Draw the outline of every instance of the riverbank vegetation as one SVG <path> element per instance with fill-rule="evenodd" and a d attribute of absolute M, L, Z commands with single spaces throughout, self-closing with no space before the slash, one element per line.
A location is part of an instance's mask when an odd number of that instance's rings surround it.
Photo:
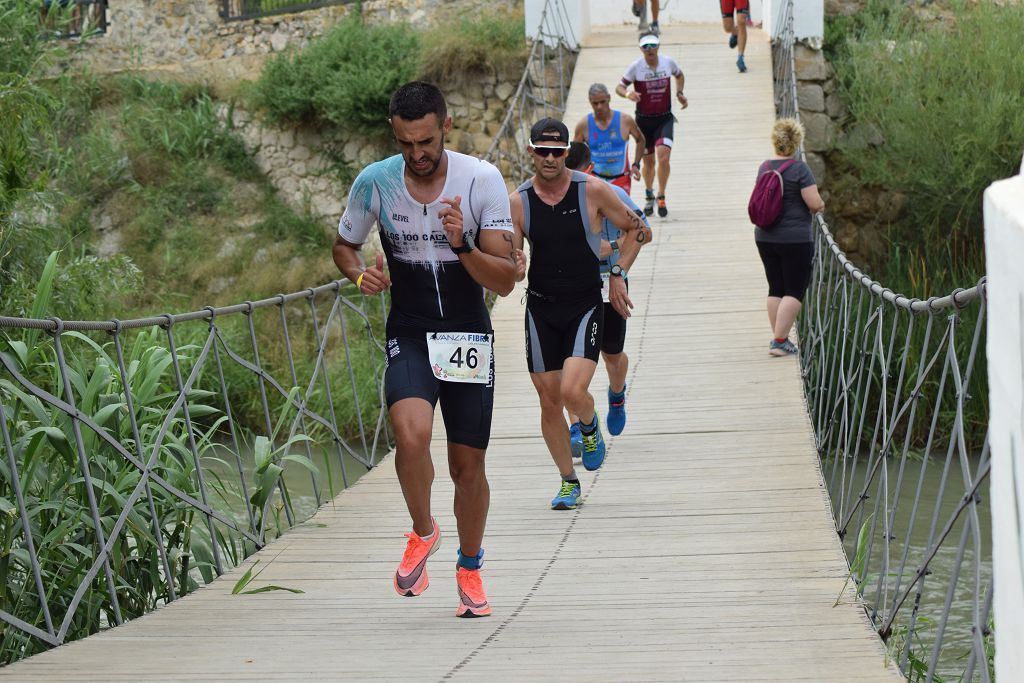
<path fill-rule="evenodd" d="M 384 301 L 365 299 L 349 288 L 308 299 L 216 317 L 216 338 L 207 319 L 110 333 L 65 331 L 58 339 L 38 330 L 8 330 L 1 341 L 0 404 L 6 439 L 0 463 L 0 609 L 37 629 L 65 626 L 68 641 L 146 612 L 213 579 L 218 561 L 228 569 L 360 475 L 353 454 L 379 455 L 382 355 L 366 325 L 381 335 Z M 203 85 L 153 80 L 134 73 L 106 76 L 66 70 L 68 45 L 39 39 L 39 14 L 31 5 L 0 0 L 0 280 L 0 314 L 20 317 L 105 320 L 152 316 L 258 300 L 326 283 L 339 276 L 328 254 L 334 228 L 287 204 L 263 174 L 224 112 L 231 107 Z M 275 121 L 357 129 L 375 135 L 386 126 L 386 96 L 399 81 L 418 76 L 466 76 L 482 69 L 506 69 L 525 60 L 521 15 L 455 22 L 447 33 L 420 33 L 401 25 L 373 29 L 383 45 L 402 52 L 395 62 L 365 48 L 363 28 L 346 21 L 305 50 L 269 62 L 260 87 L 232 89 Z M 43 641 L 9 625 L 0 637 L 0 665 L 45 649 Z M 357 63 L 363 80 L 326 78 L 340 55 Z M 347 111 L 334 108 L 353 94 L 353 84 L 364 96 Z M 169 486 L 142 482 L 143 462 Z M 109 561 L 96 563 L 104 538 L 110 546 Z M 196 500 L 218 513 L 211 524 Z M 195 381 L 180 404 L 181 381 Z M 72 413 L 59 407 L 74 398 Z"/>
<path fill-rule="evenodd" d="M 1024 61 L 1017 58 L 1024 29 L 1024 3 L 953 3 L 940 13 L 923 17 L 905 3 L 894 0 L 870 0 L 865 9 L 853 15 L 829 17 L 825 45 L 850 117 L 845 129 L 868 128 L 879 144 L 863 144 L 863 136 L 842 137 L 834 193 L 875 194 L 880 190 L 895 193 L 903 207 L 886 227 L 889 257 L 878 276 L 911 296 L 943 295 L 957 286 L 971 287 L 984 273 L 982 194 L 990 183 L 1017 173 L 1024 148 Z"/>
<path fill-rule="evenodd" d="M 886 197 L 896 204 L 879 237 L 885 241 L 880 262 L 865 264 L 874 277 L 893 290 L 914 297 L 942 296 L 977 283 L 985 273 L 982 193 L 993 182 L 1017 173 L 1024 147 L 1024 61 L 1016 59 L 1024 29 L 1024 3 L 941 3 L 924 14 L 897 0 L 869 0 L 861 12 L 827 19 L 825 47 L 849 115 L 836 152 L 829 157 L 831 193 L 846 197 Z M 966 395 L 964 419 L 969 442 L 981 445 L 987 424 L 987 369 L 980 353 Z M 961 363 L 967 360 L 980 307 L 975 304 L 961 312 L 955 343 Z M 939 425 L 952 425 L 955 409 L 945 408 Z M 924 335 L 919 328 L 909 348 L 919 349 Z M 924 387 L 923 396 L 935 395 L 937 387 Z M 928 435 L 925 424 L 919 434 L 921 441 Z M 916 349 L 908 368 L 918 363 Z"/>

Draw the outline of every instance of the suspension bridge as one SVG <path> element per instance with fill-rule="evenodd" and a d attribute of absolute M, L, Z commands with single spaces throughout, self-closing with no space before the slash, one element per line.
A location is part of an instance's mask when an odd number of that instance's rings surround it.
<path fill-rule="evenodd" d="M 959 418 L 983 344 L 985 285 L 926 301 L 906 300 L 870 279 L 846 260 L 819 218 L 817 269 L 800 330 L 801 359 L 769 357 L 762 273 L 743 206 L 758 163 L 770 153 L 766 132 L 777 113 L 794 113 L 791 34 L 775 41 L 754 30 L 746 53 L 750 72 L 739 76 L 717 25 L 665 26 L 661 50 L 683 65 L 690 108 L 679 114 L 666 219 L 653 219 L 655 236 L 630 272 L 634 314 L 629 323 L 629 422 L 600 471 L 583 475 L 584 504 L 572 512 L 548 509 L 559 480 L 540 435 L 539 411 L 522 352 L 522 289 L 495 304 L 497 402 L 487 469 L 491 487 L 484 579 L 495 612 L 490 619 L 455 620 L 455 526 L 441 420 L 435 424 L 433 509 L 446 540 L 430 562 L 431 588 L 416 599 L 399 598 L 390 585 L 408 524 L 379 398 L 342 417 L 335 405 L 355 398 L 360 381 L 380 381 L 382 301 L 362 299 L 345 282 L 232 307 L 126 322 L 3 321 L 5 327 L 48 330 L 60 370 L 51 385 L 27 376 L 11 353 L 0 358 L 6 396 L 0 417 L 13 502 L 9 519 L 19 519 L 26 609 L 0 611 L 8 637 L 16 632 L 31 656 L 0 669 L 7 679 L 105 680 L 464 679 L 529 680 L 567 675 L 586 680 L 897 681 L 921 661 L 930 675 L 949 671 L 948 651 L 967 680 L 989 680 L 991 572 L 979 495 L 990 470 L 989 453 Z M 638 53 L 632 28 L 594 32 L 575 56 L 557 44 L 556 11 L 547 13 L 525 77 L 491 156 L 509 174 L 522 170 L 522 131 L 539 108 L 562 112 L 569 127 L 589 110 L 586 91 L 591 82 L 613 83 Z M 76 520 L 94 547 L 71 600 L 47 599 L 60 571 L 37 558 L 48 540 L 38 524 L 24 455 L 48 409 L 67 437 L 37 431 L 79 464 L 87 489 Z M 148 429 L 127 416 L 112 430 L 84 369 L 65 361 L 63 348 L 95 334 L 110 335 L 101 364 L 123 381 L 126 414 L 144 398 L 132 345 L 139 330 L 165 340 L 171 401 Z M 255 444 L 256 467 L 243 463 L 229 387 L 232 366 L 255 378 L 270 444 Z M 88 459 L 101 448 L 135 475 L 130 495 L 115 499 L 90 485 Z M 203 401 L 217 406 L 228 441 L 218 451 L 203 426 Z M 124 613 L 134 595 L 125 582 L 134 577 L 159 609 L 135 619 Z M 85 611 L 102 613 L 103 631 L 72 642 Z M 287 340 L 287 358 L 271 358 L 260 344 L 270 329 Z M 929 460 L 942 472 L 938 502 L 921 493 Z M 313 474 L 280 456 L 289 451 L 338 469 Z M 297 482 L 304 477 L 315 513 L 304 522 Z M 957 418 L 948 434 L 933 417 L 951 405 Z M 922 466 L 912 434 L 923 423 L 927 444 Z M 918 548 L 910 539 L 916 520 L 931 531 Z M 967 606 L 958 623 L 947 623 L 954 597 Z M 189 553 L 174 548 L 186 529 L 195 536 Z M 552 68 L 564 75 L 574 58 L 572 81 L 550 81 Z M 145 570 L 133 574 L 124 557 L 134 551 Z M 29 406 L 12 416 L 12 396 Z M 264 476 L 275 465 L 284 470 L 282 478 Z M 600 367 L 593 393 L 603 396 Z"/>

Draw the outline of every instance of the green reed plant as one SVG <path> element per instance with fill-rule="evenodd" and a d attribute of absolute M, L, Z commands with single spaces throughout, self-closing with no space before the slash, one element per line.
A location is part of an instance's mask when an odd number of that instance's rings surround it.
<path fill-rule="evenodd" d="M 122 377 L 112 341 L 77 332 L 66 332 L 60 337 L 67 362 L 62 372 L 52 337 L 32 329 L 4 340 L 2 353 L 7 364 L 37 386 L 59 398 L 75 401 L 76 409 L 142 462 L 153 460 L 153 473 L 187 495 L 200 500 L 199 468 L 206 474 L 209 503 L 228 518 L 261 537 L 270 513 L 275 520 L 268 536 L 282 533 L 281 510 L 292 503 L 282 478 L 289 465 L 318 478 L 319 470 L 300 448 L 323 433 L 316 430 L 301 431 L 294 402 L 302 396 L 295 386 L 275 404 L 273 426 L 264 435 L 229 421 L 213 356 L 197 367 L 204 340 L 179 333 L 176 354 L 168 349 L 167 331 L 157 328 L 120 333 L 127 375 Z M 97 557 L 98 537 L 93 526 L 78 451 L 85 452 L 103 533 L 114 539 L 109 559 L 121 615 L 130 620 L 170 600 L 172 586 L 179 597 L 215 577 L 215 546 L 227 567 L 239 564 L 256 546 L 228 526 L 216 521 L 212 535 L 203 514 L 155 482 L 150 483 L 155 519 L 145 494 L 129 507 L 125 526 L 115 535 L 113 529 L 141 475 L 139 469 L 85 424 L 78 444 L 69 416 L 31 393 L 12 373 L 0 374 L 0 396 L 12 441 L 17 474 L 22 487 L 50 611 L 58 624 L 69 614 L 71 598 Z M 6 456 L 0 462 L 0 608 L 31 624 L 43 624 L 24 533 L 11 486 L 13 477 Z M 102 571 L 88 586 L 81 605 L 70 620 L 69 639 L 85 636 L 113 623 L 114 614 Z M 42 645 L 11 627 L 0 634 L 0 661 L 11 661 L 38 651 Z M 54 253 L 45 268 L 33 311 L 46 310 L 53 293 L 58 257 Z M 190 425 L 182 412 L 168 413 L 178 394 L 175 363 L 184 377 L 195 374 L 196 380 L 186 399 Z M 247 517 L 238 469 L 244 460 L 250 461 L 242 468 L 255 516 Z M 239 433 L 243 451 L 232 451 L 228 431 Z M 64 391 L 65 373 L 72 393 Z"/>
<path fill-rule="evenodd" d="M 87 501 L 71 419 L 30 393 L 15 380 L 1 379 L 0 390 L 13 442 L 14 456 L 32 527 L 50 609 L 58 623 L 65 618 L 72 596 L 97 556 L 98 542 Z M 146 447 L 165 424 L 170 425 L 156 456 L 155 472 L 189 495 L 198 497 L 195 466 L 183 417 L 166 418 L 174 393 L 169 352 L 154 343 L 153 334 L 139 336 L 128 350 L 129 377 L 125 387 L 107 350 L 85 335 L 70 331 L 63 336 L 68 353 L 66 371 L 78 409 L 143 461 L 152 455 Z M 109 562 L 116 581 L 119 611 L 127 618 L 143 614 L 169 598 L 163 569 L 145 496 L 133 503 L 125 527 L 115 539 Z M 190 507 L 159 487 L 152 487 L 158 522 L 175 566 L 188 556 L 206 581 L 212 578 L 212 542 L 222 543 L 225 555 L 241 560 L 240 541 L 228 535 L 213 541 Z M 101 524 L 106 535 L 112 534 L 114 525 L 142 473 L 90 429 L 82 427 L 80 448 L 86 455 Z M 5 543 L 0 564 L 0 589 L 4 609 L 31 623 L 39 623 L 38 598 L 33 582 L 19 518 L 5 518 L 0 534 Z M 59 398 L 65 397 L 63 379 L 50 340 L 40 341 L 30 351 L 23 341 L 8 339 L 8 353 L 24 375 Z M 71 621 L 70 638 L 82 637 L 113 621 L 113 613 L 102 575 L 90 584 L 84 602 Z M 5 661 L 32 653 L 39 645 L 26 640 L 14 629 L 7 629 L 0 641 L 0 655 Z M 193 426 L 201 456 L 220 426 L 216 420 L 206 427 Z M 207 395 L 197 392 L 190 396 L 189 409 L 198 416 L 214 412 L 204 401 Z M 132 394 L 141 443 L 135 440 L 126 411 L 126 391 Z M 7 485 L 13 475 L 3 461 L 3 498 L 14 499 Z M 187 573 L 176 588 L 181 594 L 197 584 Z M 195 352 L 194 347 L 179 348 L 179 361 Z"/>
<path fill-rule="evenodd" d="M 1017 58 L 1024 29 L 1024 6 L 1018 3 L 954 3 L 952 22 L 920 22 L 905 4 L 891 0 L 876 0 L 863 12 L 830 29 L 829 36 L 842 37 L 831 53 L 841 92 L 856 125 L 873 126 L 885 141 L 880 146 L 863 148 L 847 140 L 839 149 L 861 187 L 880 187 L 907 195 L 904 214 L 889 230 L 890 243 L 905 250 L 911 258 L 922 255 L 934 273 L 933 282 L 948 282 L 966 265 L 977 272 L 983 269 L 981 195 L 989 183 L 1016 173 L 1024 144 L 1024 62 Z"/>

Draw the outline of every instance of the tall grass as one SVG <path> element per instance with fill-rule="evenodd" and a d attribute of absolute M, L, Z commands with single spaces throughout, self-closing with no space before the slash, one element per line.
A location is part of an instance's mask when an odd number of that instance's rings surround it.
<path fill-rule="evenodd" d="M 952 22 L 922 22 L 903 2 L 876 0 L 855 17 L 831 19 L 828 35 L 836 42 L 830 49 L 840 88 L 856 125 L 874 126 L 885 142 L 864 148 L 849 142 L 839 147 L 844 161 L 852 167 L 850 193 L 861 187 L 875 187 L 902 193 L 908 198 L 901 217 L 889 228 L 889 242 L 899 250 L 909 285 L 924 281 L 937 288 L 972 284 L 983 269 L 983 232 L 981 195 L 989 183 L 1016 173 L 1024 146 L 1024 61 L 1018 58 L 1024 33 L 1024 5 L 1017 3 L 953 3 Z M 927 263 L 927 271 L 921 272 L 919 263 Z"/>
<path fill-rule="evenodd" d="M 442 20 L 437 28 L 425 32 L 418 66 L 420 78 L 454 88 L 462 88 L 477 82 L 486 77 L 520 75 L 528 55 L 523 11 L 514 12 L 500 11 L 472 16 L 462 14 Z"/>
<path fill-rule="evenodd" d="M 904 3 L 893 0 L 871 0 L 863 11 L 851 16 L 830 17 L 826 26 L 826 48 L 851 117 L 846 127 L 872 126 L 884 141 L 878 146 L 865 146 L 848 137 L 840 141 L 835 167 L 842 173 L 835 183 L 847 197 L 874 193 L 881 189 L 907 198 L 897 218 L 885 227 L 886 257 L 872 275 L 892 290 L 917 298 L 946 295 L 957 287 L 970 288 L 984 275 L 982 193 L 990 183 L 1016 173 L 1024 145 L 1024 61 L 1016 58 L 1024 30 L 1024 4 L 953 3 L 950 21 L 923 21 Z M 965 428 L 969 443 L 981 444 L 988 420 L 987 379 L 984 354 L 980 352 L 965 407 Z M 976 304 L 960 312 L 955 344 L 958 358 L 966 359 L 978 312 Z M 918 367 L 923 326 L 916 327 L 907 367 Z M 922 390 L 922 409 L 930 412 L 938 378 L 931 378 Z M 914 443 L 921 446 L 928 433 L 927 423 L 911 425 Z M 940 416 L 938 434 L 946 435 L 954 417 L 947 407 Z"/>

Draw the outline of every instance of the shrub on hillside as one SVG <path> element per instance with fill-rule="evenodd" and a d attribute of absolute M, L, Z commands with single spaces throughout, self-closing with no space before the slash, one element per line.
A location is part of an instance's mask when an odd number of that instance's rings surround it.
<path fill-rule="evenodd" d="M 256 86 L 257 99 L 275 122 L 316 124 L 327 122 L 345 128 L 372 131 L 380 130 L 385 124 L 390 95 L 397 87 L 415 76 L 420 47 L 420 35 L 406 24 L 364 26 L 356 16 L 344 20 L 302 52 L 282 55 L 268 62 Z"/>
<path fill-rule="evenodd" d="M 419 74 L 422 79 L 439 83 L 449 87 L 463 85 L 483 75 L 510 74 L 518 76 L 524 65 L 527 53 L 523 12 L 513 12 L 500 12 L 484 15 L 452 17 L 424 35 L 424 46 L 420 59 Z"/>
<path fill-rule="evenodd" d="M 902 193 L 908 198 L 901 220 L 889 230 L 893 246 L 927 254 L 930 267 L 955 273 L 967 262 L 980 271 L 982 267 L 982 193 L 991 182 L 1016 173 L 1024 146 L 1024 60 L 1017 58 L 1024 29 L 1024 5 L 1011 4 L 1001 7 L 988 3 L 956 6 L 951 23 L 919 22 L 898 2 L 875 0 L 863 14 L 843 25 L 853 30 L 835 50 L 834 65 L 844 98 L 857 125 L 874 127 L 885 141 L 879 146 L 867 146 L 850 139 L 840 147 L 854 185 L 879 186 Z"/>

